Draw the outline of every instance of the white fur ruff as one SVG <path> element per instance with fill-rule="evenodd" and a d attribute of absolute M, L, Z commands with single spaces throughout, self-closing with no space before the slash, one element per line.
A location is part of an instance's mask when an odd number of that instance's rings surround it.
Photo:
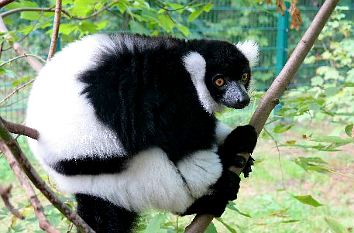
<path fill-rule="evenodd" d="M 189 72 L 191 76 L 192 81 L 194 85 L 198 95 L 198 97 L 203 107 L 207 112 L 211 114 L 216 111 L 220 110 L 220 106 L 219 104 L 215 102 L 207 88 L 205 84 L 205 79 L 204 81 L 206 69 L 206 62 L 205 60 L 199 53 L 195 52 L 191 52 L 184 56 L 183 58 L 183 62 L 186 69 Z"/>
<path fill-rule="evenodd" d="M 246 40 L 247 41 L 239 42 L 236 45 L 236 46 L 244 55 L 249 61 L 250 62 L 250 66 L 255 66 L 258 64 L 259 56 L 259 48 L 258 44 L 254 41 Z"/>

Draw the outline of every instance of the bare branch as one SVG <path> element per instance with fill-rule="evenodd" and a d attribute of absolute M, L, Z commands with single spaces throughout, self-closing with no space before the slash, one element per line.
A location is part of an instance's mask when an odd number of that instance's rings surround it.
<path fill-rule="evenodd" d="M 40 177 L 29 161 L 23 153 L 20 147 L 15 139 L 14 139 L 6 128 L 2 121 L 0 121 L 0 149 L 3 153 L 9 157 L 12 156 L 14 157 L 24 172 L 31 181 L 56 208 L 70 221 L 74 223 L 79 229 L 85 232 L 94 233 L 94 232 L 84 221 L 78 214 L 73 211 L 59 199 L 56 195 L 50 188 Z"/>
<path fill-rule="evenodd" d="M 38 140 L 39 136 L 39 132 L 36 130 L 29 127 L 23 125 L 10 122 L 7 121 L 0 117 L 0 120 L 9 132 L 20 135 L 23 135 L 31 138 L 35 140 Z"/>
<path fill-rule="evenodd" d="M 280 97 L 284 92 L 313 45 L 328 19 L 335 8 L 339 0 L 326 0 L 313 20 L 311 24 L 294 50 L 284 67 L 261 100 L 257 108 L 250 121 L 250 124 L 254 126 L 259 134 L 262 130 L 271 112 L 279 101 Z M 203 233 L 213 219 L 210 215 L 197 215 L 190 225 L 186 229 L 185 233 Z M 239 176 L 243 168 L 233 169 Z M 249 154 L 241 154 L 247 161 L 249 157 Z"/>
<path fill-rule="evenodd" d="M 25 59 L 32 68 L 37 72 L 39 72 L 39 70 L 44 66 L 39 62 L 38 58 L 37 58 L 30 56 L 25 56 Z M 17 54 L 20 56 L 27 54 L 21 46 L 20 44 L 15 42 L 12 46 Z M 6 33 L 8 30 L 3 21 L 2 17 L 0 15 L 0 32 Z"/>
<path fill-rule="evenodd" d="M 34 210 L 34 212 L 38 220 L 40 228 L 48 233 L 59 233 L 59 231 L 54 228 L 48 221 L 43 212 L 43 207 L 40 202 L 33 189 L 33 188 L 29 182 L 28 178 L 25 175 L 21 169 L 18 163 L 15 159 L 8 147 L 2 145 L 3 141 L 0 141 L 0 149 L 3 151 L 4 155 L 8 162 L 11 168 L 25 191 Z"/>
<path fill-rule="evenodd" d="M 14 1 L 16 0 L 0 0 L 0 9 L 5 6 L 13 2 Z"/>
<path fill-rule="evenodd" d="M 0 14 L 0 17 L 4 18 L 8 16 L 16 13 L 29 11 L 32 12 L 53 12 L 56 10 L 52 8 L 40 8 L 28 7 L 24 7 L 22 8 L 17 8 L 9 10 Z"/>
<path fill-rule="evenodd" d="M 55 9 L 51 7 L 47 8 L 40 8 L 28 7 L 24 7 L 22 8 L 18 8 L 10 10 L 0 14 L 0 16 L 4 18 L 10 15 L 17 13 L 26 11 L 35 12 L 55 12 Z M 90 15 L 82 17 L 79 16 L 71 15 L 68 11 L 61 9 L 61 11 L 63 14 L 64 15 L 71 19 L 81 20 L 85 20 L 91 18 L 92 18 L 107 10 L 119 1 L 113 1 L 113 2 L 102 7 L 102 8 L 95 12 Z"/>
<path fill-rule="evenodd" d="M 62 6 L 62 1 L 60 0 L 56 0 L 55 13 L 53 23 L 53 29 L 52 34 L 51 41 L 48 54 L 47 61 L 51 59 L 55 53 L 56 49 L 57 42 L 59 29 L 60 25 L 61 14 Z"/>
<path fill-rule="evenodd" d="M 44 63 L 47 62 L 39 56 L 34 54 L 22 54 L 24 55 L 20 55 L 10 59 L 9 60 L 4 62 L 0 64 L 0 68 L 1 67 L 12 62 L 22 58 L 29 57 L 33 57 L 39 60 Z"/>
<path fill-rule="evenodd" d="M 20 219 L 24 219 L 24 216 L 11 204 L 10 200 L 9 200 L 12 187 L 12 185 L 10 185 L 6 187 L 4 187 L 0 185 L 0 196 L 3 201 L 6 208 L 15 216 Z"/>

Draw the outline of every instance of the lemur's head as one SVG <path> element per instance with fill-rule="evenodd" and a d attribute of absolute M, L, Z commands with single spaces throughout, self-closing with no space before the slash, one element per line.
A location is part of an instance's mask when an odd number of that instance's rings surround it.
<path fill-rule="evenodd" d="M 221 41 L 206 40 L 197 42 L 194 50 L 183 57 L 184 64 L 191 77 L 198 94 L 199 99 L 206 110 L 211 113 L 219 109 L 220 105 L 237 109 L 245 108 L 250 103 L 250 97 L 248 93 L 251 79 L 251 67 L 257 63 L 258 57 L 258 46 L 255 42 L 247 41 L 236 44 Z"/>

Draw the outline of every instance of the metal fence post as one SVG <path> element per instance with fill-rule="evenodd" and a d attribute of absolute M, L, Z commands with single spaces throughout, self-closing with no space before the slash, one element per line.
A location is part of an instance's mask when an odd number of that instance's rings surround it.
<path fill-rule="evenodd" d="M 287 9 L 289 8 L 289 3 L 287 2 L 284 4 L 286 5 L 286 9 L 284 13 L 285 14 L 279 13 L 278 16 L 277 27 L 276 48 L 276 75 L 278 75 L 287 61 L 287 57 L 288 53 L 287 54 L 288 47 L 288 43 L 289 21 L 289 13 Z M 277 115 L 282 106 L 280 102 L 274 109 L 273 114 Z"/>
<path fill-rule="evenodd" d="M 285 64 L 287 59 L 288 40 L 289 24 L 289 13 L 286 9 L 284 13 L 284 14 L 279 13 L 278 15 L 277 28 L 276 49 L 276 74 L 280 74 L 279 73 Z M 286 7 L 288 10 L 289 4 L 290 3 L 286 3 Z"/>

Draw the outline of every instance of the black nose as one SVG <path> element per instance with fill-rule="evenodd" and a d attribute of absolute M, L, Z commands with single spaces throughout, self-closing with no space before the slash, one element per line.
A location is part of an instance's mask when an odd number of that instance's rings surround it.
<path fill-rule="evenodd" d="M 245 96 L 240 97 L 236 103 L 236 108 L 243 108 L 247 106 L 250 102 L 250 97 L 247 95 L 243 95 Z"/>

